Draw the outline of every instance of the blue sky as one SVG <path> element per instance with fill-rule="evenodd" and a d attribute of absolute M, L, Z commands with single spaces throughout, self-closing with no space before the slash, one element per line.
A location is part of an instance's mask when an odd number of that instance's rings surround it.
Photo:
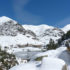
<path fill-rule="evenodd" d="M 54 26 L 58 27 L 62 27 L 68 24 L 70 24 L 70 0 L 0 0 L 0 16 L 6 16 L 11 18 L 17 21 L 21 24 L 30 24 L 34 25 L 45 24 Z"/>

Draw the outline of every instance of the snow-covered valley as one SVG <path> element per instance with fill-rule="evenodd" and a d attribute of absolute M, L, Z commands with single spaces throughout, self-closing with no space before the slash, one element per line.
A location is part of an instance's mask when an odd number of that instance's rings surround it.
<path fill-rule="evenodd" d="M 27 63 L 24 63 L 23 65 L 23 63 L 12 68 L 9 70 L 23 70 L 21 69 L 27 70 L 70 70 L 69 65 L 70 67 L 70 52 L 68 52 L 66 47 L 59 47 L 61 48 L 57 48 L 56 50 L 50 50 L 45 52 L 41 52 L 37 53 L 34 57 L 33 55 L 34 58 L 46 55 L 48 55 L 48 57 L 44 57 L 42 60 L 42 62 L 40 61 L 31 61 Z M 66 65 L 65 67 L 63 66 Z M 64 61 L 63 62 L 63 60 L 64 60 Z M 64 68 L 63 69 L 63 67 L 64 67 Z M 68 68 L 69 69 L 67 69 L 67 68 Z"/>
<path fill-rule="evenodd" d="M 16 60 L 19 63 L 15 65 L 8 69 L 9 70 L 70 70 L 70 32 L 66 32 L 70 30 L 70 25 L 68 25 L 63 28 L 57 28 L 52 26 L 44 25 L 45 24 L 36 26 L 34 25 L 23 25 L 17 24 L 19 23 L 14 20 L 4 16 L 2 17 L 0 17 L 0 46 L 1 50 L 5 51 L 10 54 L 13 54 L 15 56 Z"/>

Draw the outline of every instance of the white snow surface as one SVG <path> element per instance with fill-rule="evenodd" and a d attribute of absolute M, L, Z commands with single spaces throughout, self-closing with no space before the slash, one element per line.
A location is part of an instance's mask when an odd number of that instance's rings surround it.
<path fill-rule="evenodd" d="M 19 34 L 18 35 L 14 37 L 10 36 L 0 36 L 0 45 L 3 47 L 8 46 L 9 48 L 12 44 L 13 46 L 20 45 L 24 45 L 29 44 L 38 45 L 42 45 L 43 43 L 36 40 L 34 40 L 31 38 L 26 37 L 25 35 Z"/>
<path fill-rule="evenodd" d="M 66 32 L 70 30 L 70 24 L 67 25 L 61 29 L 65 32 L 66 33 L 68 33 Z"/>
<path fill-rule="evenodd" d="M 14 24 L 16 24 L 18 23 L 14 20 L 5 16 L 1 16 L 3 17 L 0 17 L 0 25 L 11 20 L 13 20 Z"/>
<path fill-rule="evenodd" d="M 65 64 L 66 63 L 62 60 L 57 58 L 52 58 L 46 57 L 48 58 L 43 58 L 42 62 L 40 66 L 41 67 L 36 67 L 38 66 L 34 63 L 30 63 L 22 64 L 15 66 L 9 70 L 62 70 L 62 69 Z"/>
<path fill-rule="evenodd" d="M 36 65 L 33 63 L 27 63 L 25 64 L 21 64 L 10 69 L 11 70 L 37 70 Z"/>
<path fill-rule="evenodd" d="M 17 31 L 17 30 L 14 30 L 14 28 L 11 28 L 11 29 L 7 27 L 8 29 L 10 29 L 10 30 L 7 30 L 7 32 L 6 32 L 6 27 L 5 30 L 2 30 L 2 32 L 3 32 L 4 36 L 0 36 L 0 39 L 1 41 L 0 41 L 1 46 L 10 46 L 10 45 L 17 45 L 17 44 L 24 45 L 28 43 L 28 44 L 33 44 L 33 45 L 45 45 L 48 44 L 50 39 L 53 39 L 55 41 L 58 40 L 61 36 L 58 36 L 58 35 L 60 35 L 60 34 L 58 34 L 60 32 L 60 30 L 56 29 L 53 31 L 53 29 L 54 27 L 43 24 L 43 25 L 37 25 L 36 27 L 35 25 L 23 25 L 23 28 L 25 28 L 26 30 L 30 30 L 33 31 L 37 36 L 36 37 L 38 40 L 36 40 L 32 38 L 31 40 L 31 37 L 34 37 L 31 35 L 30 34 L 22 35 L 21 34 L 17 35 L 17 33 L 14 33 L 13 31 Z M 8 24 L 10 23 L 9 21 L 13 21 L 13 24 L 17 24 L 17 22 L 14 20 L 5 16 L 0 17 L 0 25 L 4 24 L 4 23 L 9 22 Z M 14 37 L 13 36 L 5 36 L 5 35 L 11 35 L 11 34 L 14 35 L 14 34 L 18 36 Z M 28 35 L 30 38 L 27 38 Z M 47 31 L 47 29 L 51 29 Z M 11 33 L 10 32 L 11 31 Z M 5 27 L 5 26 L 4 26 Z M 18 28 L 19 29 L 19 28 Z M 53 31 L 53 32 L 52 32 Z M 2 34 L 2 33 L 1 33 Z M 48 35 L 49 34 L 49 35 Z M 56 37 L 57 36 L 57 37 Z"/>
<path fill-rule="evenodd" d="M 28 50 L 32 52 L 33 51 L 41 51 L 41 48 L 30 47 L 26 47 L 22 49 L 25 51 L 27 51 Z"/>
<path fill-rule="evenodd" d="M 46 25 L 40 25 L 36 26 L 30 25 L 23 25 L 23 26 L 26 30 L 30 30 L 34 32 L 37 36 L 39 40 L 35 40 L 30 37 L 29 38 L 25 35 L 19 34 L 16 35 L 18 36 L 2 36 L 1 34 L 0 39 L 0 46 L 2 46 L 2 48 L 5 47 L 10 47 L 10 49 L 8 48 L 7 52 L 11 53 L 11 52 L 15 51 L 13 52 L 19 52 L 23 51 L 22 47 L 21 49 L 17 48 L 13 48 L 17 45 L 24 45 L 28 44 L 39 45 L 44 45 L 45 43 L 48 44 L 50 39 L 52 38 L 56 43 L 56 40 L 60 38 L 62 36 L 59 34 L 62 34 L 62 31 L 58 29 L 54 29 L 54 32 L 53 29 L 54 27 Z M 63 65 L 65 65 L 65 63 L 66 63 L 69 69 L 70 70 L 70 52 L 68 51 L 66 47 L 61 47 L 55 50 L 51 50 L 44 52 L 39 53 L 33 56 L 32 59 L 34 59 L 41 56 L 48 55 L 48 57 L 43 59 L 42 62 L 41 66 L 40 64 L 38 68 L 38 65 L 37 67 L 35 63 L 31 63 L 30 61 L 30 63 L 22 64 L 15 66 L 9 70 L 62 70 Z M 17 23 L 16 21 L 4 16 L 2 17 L 0 17 L 0 25 L 1 25 L 12 20 L 14 24 L 18 24 Z M 63 28 L 62 29 L 65 33 L 70 30 L 70 24 L 69 24 Z M 28 47 L 29 48 L 24 48 L 24 50 L 26 50 L 30 49 L 31 51 L 35 51 L 40 50 L 40 49 Z M 47 30 L 49 31 L 46 31 Z"/>
<path fill-rule="evenodd" d="M 43 24 L 41 25 L 36 25 L 38 26 L 32 25 L 22 25 L 26 30 L 30 30 L 32 31 L 37 35 L 39 35 L 45 31 L 46 29 L 53 28 L 52 26 L 48 26 L 48 25 Z"/>
<path fill-rule="evenodd" d="M 62 60 L 57 58 L 51 58 L 47 57 L 49 58 L 43 58 L 42 63 L 40 69 L 41 70 L 62 70 L 62 69 L 65 64 L 66 63 Z"/>
<path fill-rule="evenodd" d="M 70 70 L 70 53 L 67 49 L 66 47 L 61 47 L 59 48 L 55 49 L 57 50 L 51 50 L 41 53 L 39 53 L 33 57 L 40 57 L 38 56 L 48 55 L 48 57 L 44 57 L 40 65 L 38 66 L 40 67 L 36 66 L 35 66 L 37 70 L 63 70 L 61 69 L 65 66 L 63 65 L 67 65 L 68 69 L 69 70 Z M 10 69 L 13 70 L 18 70 L 16 69 L 20 70 L 21 67 L 19 64 L 18 67 L 16 66 Z M 22 70 L 26 70 L 28 69 L 24 69 Z M 25 63 L 26 67 L 28 66 L 26 65 Z M 22 66 L 23 68 L 24 66 L 25 65 Z M 32 70 L 32 68 L 30 69 Z M 29 64 L 30 64 L 30 63 L 29 62 Z M 36 63 L 36 65 L 37 65 L 37 64 Z M 31 66 L 32 66 L 32 65 L 31 64 Z M 66 69 L 65 68 L 65 70 L 66 70 Z"/>
<path fill-rule="evenodd" d="M 50 50 L 42 53 L 38 53 L 38 54 L 32 57 L 32 59 L 34 59 L 38 57 L 48 55 L 48 57 L 53 58 L 58 58 L 64 60 L 67 65 L 69 69 L 70 70 L 70 51 L 68 51 L 66 47 L 62 46 L 64 47 L 57 48 L 56 50 Z"/>
<path fill-rule="evenodd" d="M 61 39 L 61 34 L 64 34 L 60 32 L 64 32 L 59 29 L 52 26 L 49 26 L 44 24 L 42 25 L 36 25 L 38 26 L 32 25 L 22 25 L 26 30 L 30 30 L 34 32 L 39 40 L 43 43 L 44 43 L 44 45 L 48 44 L 50 39 L 53 39 L 56 43 L 56 39 L 57 41 L 60 37 Z"/>

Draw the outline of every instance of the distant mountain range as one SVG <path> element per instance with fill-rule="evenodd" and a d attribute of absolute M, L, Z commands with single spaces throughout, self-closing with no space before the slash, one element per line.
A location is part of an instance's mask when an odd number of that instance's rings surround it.
<path fill-rule="evenodd" d="M 5 16 L 1 16 L 3 17 L 0 17 L 0 45 L 3 46 L 3 50 L 5 46 L 6 47 L 24 47 L 28 46 L 41 47 L 49 43 L 49 40 L 52 39 L 56 42 L 59 40 L 57 39 L 60 39 L 63 34 L 65 34 L 69 29 L 70 31 L 70 24 L 69 24 L 63 28 L 57 28 L 52 26 L 44 25 L 45 24 L 36 26 L 34 25 L 21 25 L 16 21 L 12 19 Z"/>
<path fill-rule="evenodd" d="M 9 70 L 7 69 L 14 70 L 19 70 L 17 69 L 21 70 L 24 69 L 28 70 L 28 68 L 32 68 L 29 70 L 37 70 L 33 68 L 35 67 L 39 70 L 43 70 L 45 67 L 45 70 L 50 70 L 50 68 L 54 70 L 54 69 L 58 70 L 56 69 L 63 70 L 67 70 L 67 67 L 70 68 L 70 30 L 69 32 L 70 28 L 70 24 L 69 24 L 66 26 L 62 28 L 52 27 L 54 26 L 49 26 L 44 24 L 35 26 L 36 25 L 22 25 L 20 24 L 16 21 L 12 19 L 5 16 L 1 16 L 3 17 L 0 17 L 0 56 L 1 54 L 0 59 L 0 69 L 3 70 L 1 69 Z M 44 60 L 42 60 L 42 58 L 47 58 Z M 47 63 L 48 61 L 48 65 Z M 34 63 L 34 67 L 33 65 Z M 52 57 L 54 58 L 51 58 Z M 30 63 L 27 63 L 28 62 Z M 16 65 L 17 64 L 19 65 Z M 56 65 L 58 66 L 55 66 Z"/>

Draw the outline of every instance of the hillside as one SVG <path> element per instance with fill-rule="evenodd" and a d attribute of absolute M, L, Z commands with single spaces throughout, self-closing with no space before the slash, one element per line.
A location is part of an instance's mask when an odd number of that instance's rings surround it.
<path fill-rule="evenodd" d="M 5 52 L 6 53 L 5 55 L 8 60 L 8 57 L 7 56 L 9 55 L 11 60 L 12 56 L 10 55 L 13 55 L 18 64 L 19 65 L 15 66 L 14 65 L 9 68 L 5 70 L 11 69 L 9 70 L 19 70 L 17 69 L 21 70 L 23 69 L 28 70 L 27 68 L 29 67 L 30 70 L 57 70 L 58 67 L 58 70 L 67 70 L 67 68 L 70 68 L 70 30 L 69 32 L 70 28 L 69 29 L 70 25 L 69 23 L 67 26 L 66 26 L 62 28 L 57 28 L 52 26 L 44 25 L 46 24 L 38 25 L 22 25 L 20 24 L 16 21 L 12 19 L 5 16 L 1 17 L 0 18 L 0 42 L 1 50 Z M 3 62 L 0 61 L 0 63 L 4 64 L 3 63 Z M 0 55 L 3 56 L 4 56 L 4 54 Z M 57 65 L 56 67 L 53 65 Z M 7 66 L 9 67 L 9 65 Z M 1 68 L 3 68 L 2 66 Z"/>
<path fill-rule="evenodd" d="M 29 30 L 25 30 L 22 26 L 23 25 L 17 24 L 19 23 L 14 20 L 4 16 L 2 17 L 0 17 L 0 44 L 4 50 L 3 46 L 4 47 L 11 47 L 9 48 L 16 47 L 20 47 L 17 45 L 23 46 L 21 47 L 25 47 L 27 44 L 27 46 L 32 45 L 30 46 L 34 45 L 37 46 L 38 45 L 42 46 L 43 44 L 43 43 L 37 40 L 36 36 L 33 32 Z"/>
<path fill-rule="evenodd" d="M 36 26 L 32 25 L 23 25 L 23 26 L 26 30 L 30 30 L 34 32 L 39 40 L 45 44 L 45 45 L 49 43 L 50 39 L 52 39 L 56 42 L 60 37 L 61 39 L 61 37 L 64 33 L 64 31 L 63 31 L 59 28 L 54 27 L 46 25 L 40 25 Z"/>

